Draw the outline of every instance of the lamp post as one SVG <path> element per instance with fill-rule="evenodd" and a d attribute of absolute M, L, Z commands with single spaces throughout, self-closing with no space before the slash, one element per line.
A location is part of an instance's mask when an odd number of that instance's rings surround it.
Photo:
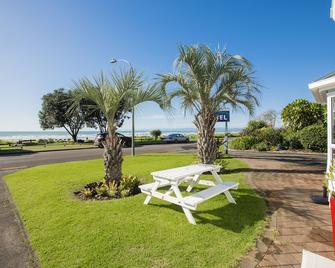
<path fill-rule="evenodd" d="M 132 143 L 131 147 L 132 147 L 131 151 L 131 155 L 134 156 L 135 156 L 135 129 L 134 112 L 134 106 L 132 106 L 132 111 L 131 109 L 132 117 Z M 127 64 L 131 69 L 132 67 L 128 60 L 122 59 L 116 59 L 114 58 L 110 60 L 110 63 L 114 64 L 119 62 L 123 62 Z"/>

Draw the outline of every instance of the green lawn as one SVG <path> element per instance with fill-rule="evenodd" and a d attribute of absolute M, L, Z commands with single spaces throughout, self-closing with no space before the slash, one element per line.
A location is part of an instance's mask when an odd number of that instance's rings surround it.
<path fill-rule="evenodd" d="M 229 204 L 222 194 L 199 205 L 198 210 L 193 214 L 197 222 L 194 226 L 188 223 L 180 207 L 154 198 L 148 206 L 142 205 L 145 197 L 143 194 L 124 199 L 107 201 L 78 201 L 71 193 L 87 183 L 102 177 L 103 166 L 101 160 L 65 163 L 41 166 L 23 170 L 5 177 L 7 183 L 26 227 L 33 247 L 36 251 L 43 267 L 230 267 L 253 245 L 255 239 L 264 226 L 265 212 L 265 202 L 245 184 L 243 170 L 247 165 L 237 160 L 229 159 L 229 167 L 231 174 L 223 175 L 224 180 L 240 181 L 240 189 L 233 193 L 238 205 Z M 145 181 L 151 181 L 150 172 L 189 164 L 195 161 L 192 154 L 153 154 L 124 158 L 124 174 L 135 174 Z"/>

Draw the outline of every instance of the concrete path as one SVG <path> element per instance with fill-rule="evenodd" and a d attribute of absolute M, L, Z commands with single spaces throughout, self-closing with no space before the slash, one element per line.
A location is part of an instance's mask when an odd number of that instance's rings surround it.
<path fill-rule="evenodd" d="M 271 217 L 268 227 L 261 239 L 257 243 L 257 248 L 244 258 L 240 265 L 242 267 L 300 267 L 302 248 L 326 257 L 335 260 L 334 250 L 332 242 L 332 233 L 329 206 L 314 204 L 309 197 L 313 194 L 320 194 L 324 179 L 325 165 L 325 154 L 300 154 L 278 153 L 232 152 L 234 156 L 248 163 L 250 167 L 248 179 L 253 186 L 264 195 L 268 204 Z"/>

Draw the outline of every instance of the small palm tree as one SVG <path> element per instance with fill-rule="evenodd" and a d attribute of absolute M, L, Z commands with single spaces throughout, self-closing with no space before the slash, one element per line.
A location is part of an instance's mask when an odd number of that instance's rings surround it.
<path fill-rule="evenodd" d="M 104 165 L 105 179 L 107 183 L 114 182 L 119 185 L 122 175 L 122 164 L 123 160 L 122 151 L 122 141 L 116 134 L 116 130 L 121 126 L 124 120 L 131 109 L 138 104 L 148 101 L 152 101 L 158 103 L 162 108 L 164 103 L 164 92 L 158 87 L 154 85 L 145 86 L 142 75 L 137 73 L 132 67 L 129 71 L 113 72 L 110 80 L 102 72 L 99 77 L 95 77 L 92 81 L 87 78 L 81 79 L 75 83 L 76 97 L 76 103 L 80 103 L 82 100 L 91 101 L 91 109 L 102 112 L 107 122 L 108 137 L 102 142 L 104 147 Z"/>
<path fill-rule="evenodd" d="M 257 95 L 260 93 L 259 86 L 255 81 L 253 77 L 253 70 L 251 64 L 244 58 L 238 55 L 231 55 L 226 52 L 221 50 L 213 51 L 207 46 L 203 45 L 196 45 L 192 46 L 179 46 L 179 55 L 175 63 L 175 69 L 174 73 L 160 74 L 159 78 L 162 89 L 167 90 L 167 85 L 171 83 L 177 84 L 177 87 L 169 93 L 170 100 L 176 97 L 181 98 L 181 104 L 185 111 L 190 110 L 195 116 L 194 123 L 198 130 L 198 154 L 199 160 L 203 163 L 212 163 L 216 158 L 217 147 L 214 135 L 216 120 L 215 112 L 228 107 L 241 109 L 245 108 L 252 114 L 258 103 Z"/>

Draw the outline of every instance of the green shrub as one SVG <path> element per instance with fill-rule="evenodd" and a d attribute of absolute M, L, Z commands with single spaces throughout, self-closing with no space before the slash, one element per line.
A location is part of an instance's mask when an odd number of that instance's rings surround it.
<path fill-rule="evenodd" d="M 221 173 L 224 172 L 225 168 L 226 169 L 229 162 L 225 159 L 223 158 L 219 158 L 215 160 L 213 164 L 216 165 L 221 166 L 221 168 L 219 172 Z"/>
<path fill-rule="evenodd" d="M 310 150 L 318 152 L 325 152 L 327 149 L 327 131 L 326 127 L 322 124 L 315 124 L 317 125 L 312 125 L 305 128 L 300 131 L 300 137 L 301 145 L 302 143 L 304 149 Z"/>
<path fill-rule="evenodd" d="M 257 142 L 257 141 L 254 137 L 248 136 L 243 136 L 238 138 L 237 138 L 231 141 L 230 146 L 233 149 L 244 150 L 248 150 L 253 148 L 253 147 Z"/>
<path fill-rule="evenodd" d="M 283 139 L 282 130 L 278 128 L 267 127 L 261 129 L 255 133 L 256 137 L 256 139 L 260 142 L 258 143 L 263 143 L 267 144 L 271 146 L 278 146 L 282 144 L 283 143 Z"/>
<path fill-rule="evenodd" d="M 268 127 L 268 126 L 265 121 L 259 120 L 250 120 L 248 123 L 247 127 L 242 131 L 242 135 L 247 136 L 253 135 L 256 131 L 263 128 Z"/>
<path fill-rule="evenodd" d="M 300 141 L 300 137 L 299 132 L 285 131 L 283 137 L 283 146 L 288 149 L 292 149 L 294 150 L 299 149 L 303 149 L 303 146 Z"/>
<path fill-rule="evenodd" d="M 98 182 L 93 182 L 88 184 L 84 186 L 84 188 L 74 193 L 79 196 L 79 197 L 86 200 L 88 199 L 105 200 L 113 198 L 119 198 L 126 197 L 140 193 L 140 189 L 139 186 L 141 181 L 138 177 L 129 175 L 129 176 L 122 177 L 119 187 L 115 181 L 108 183 L 106 181 Z"/>
<path fill-rule="evenodd" d="M 119 188 L 119 193 L 120 191 L 121 196 L 125 197 L 127 196 L 134 195 L 140 192 L 139 186 L 141 181 L 140 180 L 138 177 L 129 175 L 122 178 L 121 181 Z"/>
<path fill-rule="evenodd" d="M 298 99 L 295 100 L 284 108 L 281 115 L 284 125 L 288 128 L 294 131 L 301 130 L 308 126 L 315 124 L 320 124 L 326 122 L 326 114 L 325 107 L 320 104 L 314 103 L 309 101 L 305 99 Z"/>
<path fill-rule="evenodd" d="M 260 142 L 262 143 L 259 143 L 255 145 L 255 149 L 259 151 L 267 151 L 271 150 L 271 146 L 268 144 L 264 142 Z"/>

